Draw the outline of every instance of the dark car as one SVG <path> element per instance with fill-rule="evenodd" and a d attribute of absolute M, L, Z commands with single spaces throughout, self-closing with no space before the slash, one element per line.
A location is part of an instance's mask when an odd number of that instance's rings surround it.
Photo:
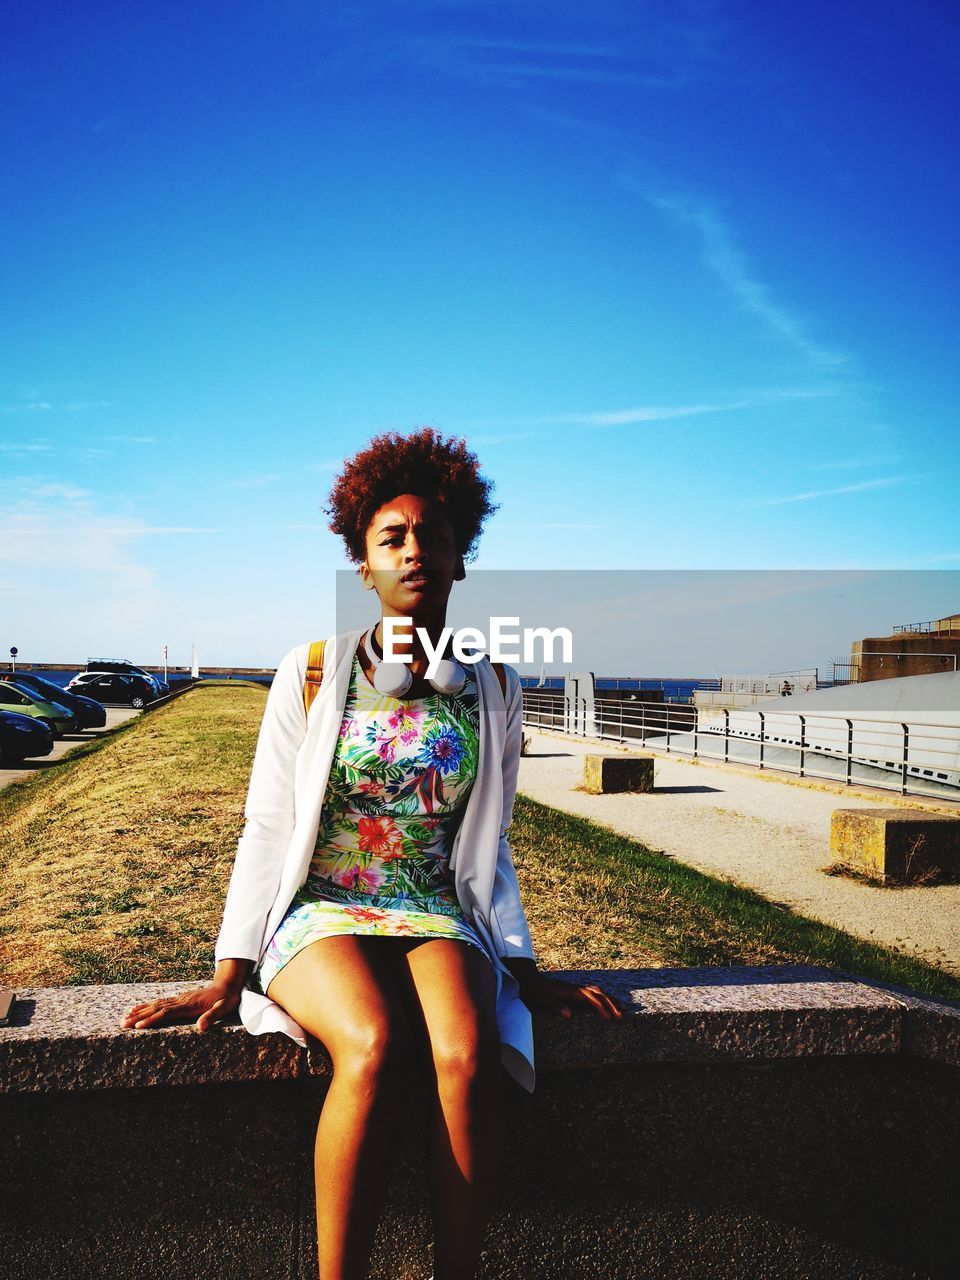
<path fill-rule="evenodd" d="M 14 711 L 0 710 L 0 767 L 12 767 L 22 762 L 25 758 L 49 755 L 54 748 L 54 731 L 43 721 Z"/>
<path fill-rule="evenodd" d="M 67 684 L 68 691 L 93 698 L 102 703 L 119 703 L 141 709 L 157 699 L 156 683 L 137 675 L 106 672 L 85 672 L 77 675 Z"/>
<path fill-rule="evenodd" d="M 154 684 L 159 696 L 162 683 L 156 676 L 128 660 L 106 659 L 88 659 L 85 669 L 86 673 L 107 673 L 126 674 L 138 676 Z"/>
<path fill-rule="evenodd" d="M 63 688 L 53 682 L 30 672 L 0 673 L 0 679 L 12 682 L 50 701 L 58 703 L 74 713 L 77 719 L 77 729 L 98 728 L 106 725 L 106 714 L 101 703 L 92 698 L 83 696 Z"/>

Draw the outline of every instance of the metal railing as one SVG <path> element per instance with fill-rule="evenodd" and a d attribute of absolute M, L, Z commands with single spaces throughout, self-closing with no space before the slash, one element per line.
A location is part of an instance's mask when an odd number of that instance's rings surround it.
<path fill-rule="evenodd" d="M 953 617 L 943 619 L 897 625 L 893 626 L 893 634 L 928 634 L 949 635 L 960 634 L 960 614 Z"/>
<path fill-rule="evenodd" d="M 560 692 L 525 689 L 523 723 L 532 728 L 646 747 L 652 750 L 788 772 L 798 776 L 872 786 L 902 794 L 935 795 L 960 800 L 960 724 L 901 721 L 876 717 L 802 713 L 798 711 L 720 710 L 687 705 L 628 702 L 601 698 L 567 698 Z"/>
<path fill-rule="evenodd" d="M 648 677 L 598 676 L 594 684 L 599 696 L 622 690 L 639 695 L 658 692 L 671 701 L 690 701 L 694 691 L 703 689 L 716 690 L 720 687 L 719 679 L 699 677 Z M 542 686 L 536 676 L 520 676 L 522 688 L 542 692 L 552 692 L 563 693 L 566 683 L 566 676 L 546 677 Z"/>
<path fill-rule="evenodd" d="M 811 668 L 777 672 L 772 672 L 762 675 L 724 676 L 720 678 L 720 691 L 737 693 L 778 695 L 785 691 L 792 692 L 817 690 L 818 685 L 818 668 Z"/>
<path fill-rule="evenodd" d="M 837 685 L 855 683 L 860 683 L 860 663 L 848 658 L 834 659 L 832 663 L 832 684 Z"/>

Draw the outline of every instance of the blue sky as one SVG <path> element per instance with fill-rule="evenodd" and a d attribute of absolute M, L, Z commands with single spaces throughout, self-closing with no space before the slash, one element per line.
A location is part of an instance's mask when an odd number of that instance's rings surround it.
<path fill-rule="evenodd" d="M 0 64 L 0 618 L 0 645 L 42 662 L 111 652 L 154 663 L 163 643 L 184 663 L 195 640 L 202 662 L 273 664 L 290 646 L 332 629 L 343 552 L 320 511 L 340 462 L 377 432 L 429 424 L 466 438 L 497 487 L 477 569 L 958 569 L 957 517 L 957 114 L 960 18 L 949 3 L 595 3 L 211 4 L 181 7 L 152 3 L 33 4 L 8 8 Z M 960 610 L 947 572 L 907 603 L 891 586 L 888 624 Z"/>

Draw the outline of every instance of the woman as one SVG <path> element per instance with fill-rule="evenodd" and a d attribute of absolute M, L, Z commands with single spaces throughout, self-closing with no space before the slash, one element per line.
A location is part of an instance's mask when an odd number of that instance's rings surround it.
<path fill-rule="evenodd" d="M 250 1031 L 283 1030 L 306 1046 L 305 1032 L 323 1041 L 335 1069 L 318 1124 L 315 1152 L 319 1269 L 323 1280 L 363 1277 L 386 1194 L 396 1122 L 411 1068 L 426 1072 L 435 1101 L 427 1173 L 435 1228 L 435 1280 L 474 1277 L 494 1199 L 502 1146 L 502 1066 L 530 1092 L 534 1081 L 530 1009 L 568 1015 L 578 1005 L 609 1019 L 622 1017 L 623 1004 L 597 987 L 551 979 L 537 970 L 507 839 L 520 755 L 522 696 L 516 671 L 506 666 L 499 677 L 487 658 L 428 673 L 429 657 L 417 628 L 426 632 L 435 651 L 445 625 L 447 601 L 490 511 L 490 487 L 464 442 L 424 429 L 412 435 L 384 434 L 347 462 L 325 508 L 366 588 L 379 596 L 381 620 L 369 631 L 341 633 L 326 643 L 321 688 L 307 714 L 301 693 L 309 645 L 300 645 L 280 662 L 264 713 L 216 955 L 215 979 L 205 988 L 132 1007 L 120 1025 L 139 1028 L 193 1019 L 201 1032 L 237 1008 Z M 396 652 L 412 653 L 408 672 L 383 660 L 383 618 L 410 619 L 397 627 Z"/>

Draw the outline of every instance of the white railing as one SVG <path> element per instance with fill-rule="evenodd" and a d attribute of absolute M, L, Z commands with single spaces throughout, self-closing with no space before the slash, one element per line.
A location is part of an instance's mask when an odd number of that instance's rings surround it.
<path fill-rule="evenodd" d="M 563 732 L 702 758 L 788 772 L 798 776 L 874 786 L 906 794 L 934 794 L 960 800 L 960 723 L 902 721 L 888 718 L 748 709 L 735 710 L 601 698 L 566 698 L 561 691 L 524 690 L 524 724 L 540 730 Z"/>
<path fill-rule="evenodd" d="M 771 695 L 788 694 L 803 691 L 815 691 L 818 686 L 818 670 L 815 668 L 799 670 L 768 673 L 764 675 L 720 676 L 720 691 L 726 692 Z"/>

